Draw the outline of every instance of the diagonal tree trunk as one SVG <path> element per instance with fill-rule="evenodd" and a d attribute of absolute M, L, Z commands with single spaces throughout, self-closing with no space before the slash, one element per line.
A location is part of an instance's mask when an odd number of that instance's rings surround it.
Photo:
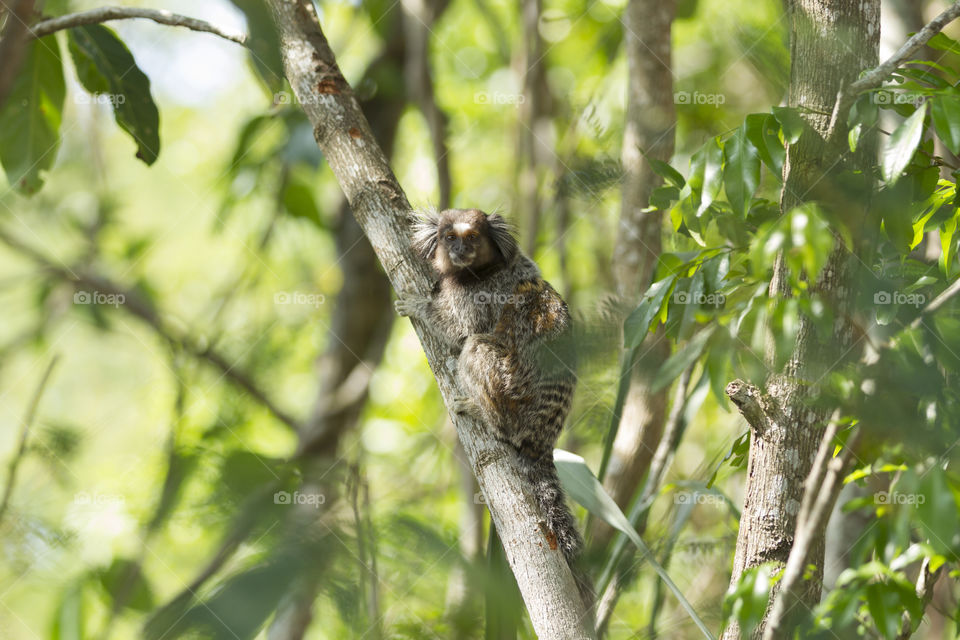
<path fill-rule="evenodd" d="M 409 237 L 410 205 L 375 140 L 349 85 L 345 81 L 319 24 L 312 0 L 269 0 L 280 37 L 286 75 L 314 129 L 315 138 L 395 289 L 423 296 L 429 293 L 431 282 L 427 265 L 412 254 Z M 507 558 L 515 575 L 536 633 L 542 638 L 577 639 L 594 637 L 573 577 L 560 549 L 552 548 L 541 513 L 520 468 L 516 456 L 497 440 L 485 425 L 464 415 L 453 415 L 454 422 L 502 540 Z M 445 351 L 429 327 L 416 320 L 414 325 L 446 402 L 459 392 L 454 372 L 446 367 Z"/>
<path fill-rule="evenodd" d="M 731 582 L 736 585 L 744 571 L 769 561 L 783 567 L 791 548 L 805 481 L 811 469 L 824 427 L 826 411 L 807 406 L 814 382 L 820 379 L 850 342 L 851 330 L 847 321 L 837 322 L 831 341 L 820 340 L 812 323 L 802 316 L 793 353 L 782 371 L 770 375 L 763 390 L 738 380 L 727 386 L 727 394 L 745 417 L 752 432 L 744 501 Z M 830 136 L 830 118 L 840 88 L 856 80 L 860 72 L 877 64 L 879 36 L 879 0 L 843 0 L 827 3 L 817 0 L 792 0 L 789 7 L 791 23 L 791 68 L 789 105 L 799 108 L 810 129 L 794 144 L 788 146 L 780 208 L 784 213 L 806 200 L 816 199 L 836 204 L 847 200 L 832 182 L 830 172 L 836 172 L 844 150 L 829 141 L 846 140 L 845 130 Z M 843 318 L 843 288 L 849 286 L 850 256 L 838 241 L 821 274 L 810 274 L 814 290 L 831 303 L 836 318 Z M 809 563 L 816 567 L 810 580 L 805 581 L 799 601 L 811 608 L 820 598 L 823 563 L 823 528 L 818 530 L 812 543 Z M 771 296 L 786 295 L 786 270 L 782 256 L 776 263 L 770 287 Z M 730 624 L 723 635 L 726 640 L 741 637 L 738 625 Z M 872 147 L 865 143 L 858 152 L 860 159 L 872 153 Z M 763 636 L 762 624 L 752 637 Z M 848 201 L 851 206 L 866 207 Z"/>

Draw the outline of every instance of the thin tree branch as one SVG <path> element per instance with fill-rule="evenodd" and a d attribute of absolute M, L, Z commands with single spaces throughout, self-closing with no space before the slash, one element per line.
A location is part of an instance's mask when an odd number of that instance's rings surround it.
<path fill-rule="evenodd" d="M 169 343 L 180 347 L 198 359 L 205 360 L 221 371 L 224 377 L 245 391 L 279 420 L 295 431 L 299 431 L 300 425 L 299 421 L 279 407 L 248 375 L 211 346 L 201 345 L 187 335 L 179 334 L 168 326 L 154 308 L 135 291 L 126 288 L 104 277 L 89 273 L 79 268 L 74 269 L 56 264 L 41 253 L 17 240 L 4 231 L 0 230 L 0 242 L 37 263 L 46 271 L 71 284 L 81 293 L 80 287 L 87 287 L 98 293 L 116 296 L 124 302 L 119 306 L 148 324 L 162 338 Z"/>
<path fill-rule="evenodd" d="M 852 104 L 856 96 L 864 91 L 878 87 L 890 74 L 907 61 L 920 49 L 925 45 L 948 24 L 960 16 L 960 0 L 958 0 L 912 36 L 888 59 L 876 67 L 862 74 L 859 79 L 844 87 L 838 93 L 837 100 L 834 107 L 826 139 L 830 140 L 837 129 L 837 122 Z"/>
<path fill-rule="evenodd" d="M 66 29 L 117 20 L 136 19 L 145 19 L 169 26 L 181 27 L 200 32 L 209 33 L 244 46 L 248 37 L 244 34 L 231 32 L 203 20 L 177 14 L 164 10 L 113 6 L 98 8 L 48 19 L 39 22 L 30 29 L 31 37 L 38 38 Z"/>
<path fill-rule="evenodd" d="M 60 356 L 54 356 L 48 365 L 37 386 L 22 422 L 20 435 L 17 449 L 8 466 L 7 477 L 2 497 L 0 501 L 0 522 L 8 509 L 15 485 L 18 470 L 27 450 L 27 442 L 29 430 L 33 423 L 40 400 L 50 378 L 53 370 Z"/>
<path fill-rule="evenodd" d="M 960 280 L 956 280 L 933 300 L 929 304 L 923 308 L 919 317 L 913 321 L 910 328 L 917 328 L 920 324 L 923 317 L 932 314 L 938 310 L 951 299 L 958 294 L 960 294 Z"/>
<path fill-rule="evenodd" d="M 916 585 L 916 593 L 922 604 L 921 610 L 925 611 L 933 597 L 934 593 L 934 587 L 942 572 L 945 565 L 938 567 L 936 571 L 930 571 L 930 557 L 925 557 L 922 562 Z M 901 631 L 895 640 L 907 640 L 914 634 L 912 621 L 908 611 L 904 611 L 902 615 L 902 620 Z"/>
<path fill-rule="evenodd" d="M 408 228 L 412 218 L 410 204 L 377 143 L 353 93 L 342 74 L 319 23 L 312 0 L 268 0 L 278 26 L 287 77 L 313 127 L 315 139 L 351 205 L 351 209 L 371 243 L 395 290 L 411 295 L 428 296 L 433 280 L 427 264 L 412 252 Z M 539 637 L 563 640 L 595 637 L 569 566 L 552 539 L 514 451 L 495 439 L 492 429 L 476 420 L 456 413 L 452 417 L 504 545 L 505 552 L 526 603 L 534 630 Z M 446 367 L 448 352 L 426 324 L 415 320 L 414 325 L 445 401 L 461 393 L 453 370 Z"/>

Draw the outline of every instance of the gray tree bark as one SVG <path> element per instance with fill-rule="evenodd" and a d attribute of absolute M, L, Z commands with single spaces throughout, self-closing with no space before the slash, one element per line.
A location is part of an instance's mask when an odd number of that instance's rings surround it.
<path fill-rule="evenodd" d="M 744 502 L 730 584 L 736 584 L 744 571 L 769 561 L 783 567 L 792 547 L 805 479 L 809 475 L 824 428 L 825 411 L 806 406 L 813 389 L 810 382 L 819 380 L 850 343 L 851 329 L 847 322 L 838 320 L 831 340 L 821 342 L 812 323 L 802 316 L 793 354 L 781 372 L 771 373 L 762 389 L 738 380 L 727 386 L 727 393 L 751 426 L 751 439 Z M 861 71 L 877 65 L 879 34 L 879 0 L 844 0 L 827 3 L 817 0 L 792 0 L 789 6 L 791 25 L 791 69 L 789 105 L 799 108 L 810 129 L 794 144 L 788 146 L 780 208 L 784 212 L 809 199 L 835 203 L 847 200 L 831 181 L 831 172 L 837 171 L 843 148 L 832 146 L 831 141 L 846 140 L 845 115 L 837 121 L 841 130 L 831 132 L 831 117 L 840 89 L 856 80 Z M 812 288 L 831 303 L 836 318 L 843 318 L 843 290 L 849 283 L 849 255 L 839 242 L 820 274 L 807 274 L 814 282 Z M 823 527 L 818 528 L 810 544 L 809 563 L 817 567 L 811 579 L 805 580 L 797 598 L 801 604 L 811 608 L 820 598 L 823 564 Z M 785 264 L 779 258 L 771 285 L 771 296 L 787 294 Z M 731 623 L 722 635 L 724 639 L 740 638 L 739 626 Z M 873 151 L 869 143 L 857 152 L 864 158 Z M 752 637 L 761 638 L 765 627 L 761 624 Z"/>
<path fill-rule="evenodd" d="M 635 304 L 650 281 L 661 250 L 662 212 L 645 212 L 651 193 L 663 181 L 652 169 L 642 154 L 667 163 L 673 155 L 676 117 L 673 95 L 673 75 L 671 67 L 671 28 L 674 15 L 674 0 L 630 0 L 622 18 L 628 65 L 627 111 L 621 155 L 624 173 L 617 241 L 615 245 L 612 268 L 618 293 L 628 305 Z M 666 415 L 667 390 L 650 393 L 651 377 L 669 354 L 669 344 L 659 332 L 648 337 L 642 346 L 633 369 L 604 485 L 617 504 L 624 509 L 637 490 L 660 440 Z M 599 523 L 594 526 L 593 539 L 600 544 L 607 542 L 613 530 Z"/>
<path fill-rule="evenodd" d="M 319 24 L 311 0 L 270 0 L 283 50 L 286 75 L 314 129 L 315 137 L 395 290 L 426 296 L 432 284 L 428 266 L 414 255 L 409 246 L 410 206 L 339 68 Z M 494 439 L 491 430 L 479 422 L 461 415 L 451 415 L 503 543 L 506 555 L 526 604 L 534 630 L 542 638 L 575 639 L 594 637 L 569 567 L 559 549 L 551 548 L 549 530 L 523 477 L 516 455 Z M 446 352 L 428 327 L 417 321 L 413 322 L 445 401 L 459 393 L 455 373 L 446 367 Z"/>

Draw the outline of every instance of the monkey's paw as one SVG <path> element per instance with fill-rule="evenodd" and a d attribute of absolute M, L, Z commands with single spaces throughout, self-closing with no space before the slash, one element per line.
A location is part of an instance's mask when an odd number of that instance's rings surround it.
<path fill-rule="evenodd" d="M 451 399 L 450 406 L 451 411 L 457 414 L 477 415 L 477 406 L 473 399 L 465 395 L 456 395 Z"/>
<path fill-rule="evenodd" d="M 429 298 L 410 293 L 405 293 L 395 301 L 394 306 L 396 311 L 400 316 L 411 317 L 421 315 L 429 303 Z"/>

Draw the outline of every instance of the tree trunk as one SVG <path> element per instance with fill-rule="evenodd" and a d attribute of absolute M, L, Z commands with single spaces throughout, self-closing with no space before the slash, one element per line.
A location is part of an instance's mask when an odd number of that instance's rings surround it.
<path fill-rule="evenodd" d="M 662 183 L 642 154 L 668 163 L 673 153 L 676 121 L 671 63 L 671 27 L 674 15 L 674 1 L 630 0 L 624 13 L 625 43 L 628 61 L 628 88 L 626 120 L 621 154 L 624 173 L 620 218 L 612 268 L 618 292 L 628 305 L 635 304 L 649 283 L 661 250 L 662 212 L 646 212 L 651 192 Z M 631 377 L 604 485 L 617 504 L 625 509 L 647 471 L 662 434 L 667 402 L 667 389 L 651 394 L 652 375 L 669 354 L 669 345 L 660 333 L 654 333 L 641 346 Z M 604 545 L 614 531 L 598 521 L 592 533 L 595 543 Z"/>
<path fill-rule="evenodd" d="M 806 406 L 814 385 L 845 351 L 852 333 L 847 322 L 837 321 L 831 341 L 820 341 L 812 324 L 802 315 L 793 354 L 781 372 L 770 374 L 762 390 L 742 381 L 733 381 L 726 391 L 748 422 L 752 433 L 744 502 L 731 581 L 735 585 L 745 570 L 770 561 L 782 567 L 791 549 L 804 482 L 809 473 L 824 429 L 826 411 Z M 847 0 L 825 3 L 820 0 L 793 0 L 790 5 L 792 59 L 789 98 L 790 107 L 798 107 L 810 127 L 795 144 L 788 145 L 780 207 L 784 213 L 810 198 L 836 204 L 847 200 L 832 182 L 831 173 L 837 173 L 844 149 L 831 147 L 826 138 L 839 89 L 856 80 L 860 72 L 877 64 L 879 33 L 879 0 Z M 849 255 L 839 241 L 821 274 L 808 274 L 816 283 L 810 288 L 826 299 L 837 318 L 843 318 L 843 288 L 849 286 Z M 799 600 L 809 608 L 818 603 L 822 585 L 823 555 L 823 528 L 811 546 L 809 562 L 817 568 L 805 583 Z M 771 297 L 787 293 L 784 260 L 779 259 L 771 283 Z M 736 624 L 729 625 L 722 638 L 733 640 L 741 635 Z M 873 150 L 867 142 L 857 153 L 862 159 Z M 762 637 L 764 624 L 759 626 L 752 637 Z M 846 141 L 845 129 L 832 139 Z M 845 115 L 838 126 L 845 128 Z"/>
<path fill-rule="evenodd" d="M 542 0 L 522 0 L 521 11 L 523 26 L 523 45 L 519 62 L 522 70 L 523 94 L 519 105 L 517 175 L 518 214 L 524 221 L 524 249 L 529 256 L 534 256 L 540 229 L 543 209 L 540 199 L 540 189 L 545 165 L 544 158 L 557 155 L 550 145 L 552 141 L 551 122 L 552 98 L 547 80 L 546 52 L 539 28 L 542 9 Z"/>
<path fill-rule="evenodd" d="M 280 35 L 286 75 L 314 129 L 315 138 L 350 203 L 355 216 L 370 241 L 395 290 L 426 296 L 432 287 L 429 266 L 415 256 L 410 247 L 409 228 L 412 210 L 339 68 L 317 20 L 312 0 L 269 0 Z M 517 580 L 536 633 L 542 638 L 571 639 L 593 638 L 593 632 L 570 569 L 559 548 L 552 548 L 548 529 L 514 453 L 495 439 L 490 429 L 474 419 L 459 414 L 452 417 L 505 548 L 506 556 Z M 446 366 L 446 351 L 427 325 L 415 320 L 414 324 L 445 401 L 459 393 L 454 372 Z"/>

